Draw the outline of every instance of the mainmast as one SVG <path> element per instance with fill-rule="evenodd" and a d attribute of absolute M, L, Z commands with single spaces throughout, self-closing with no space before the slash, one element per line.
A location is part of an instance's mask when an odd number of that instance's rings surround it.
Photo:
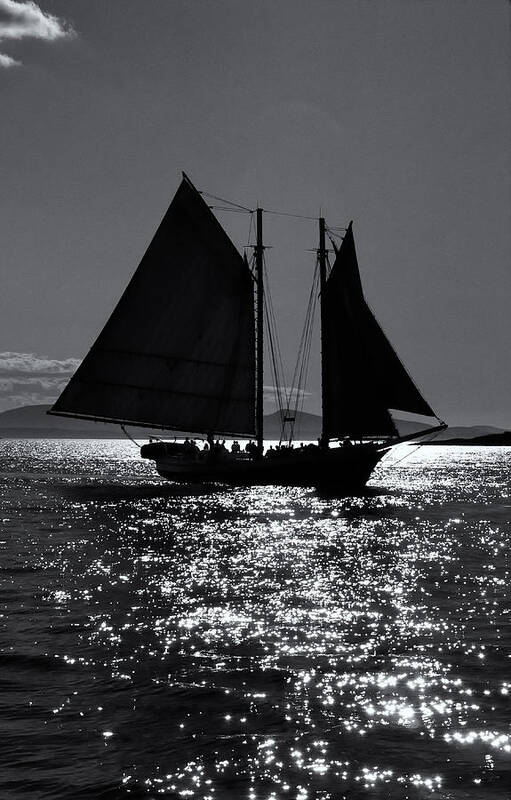
<path fill-rule="evenodd" d="M 263 412 L 264 347 L 263 337 L 264 319 L 264 295 L 263 272 L 263 259 L 264 251 L 262 229 L 262 208 L 256 208 L 256 244 L 255 251 L 256 273 L 256 313 L 257 317 L 256 340 L 256 427 L 257 447 L 260 456 L 264 453 Z"/>
<path fill-rule="evenodd" d="M 321 447 L 328 448 L 329 442 L 329 438 L 327 426 L 328 414 L 327 371 L 327 356 L 326 345 L 327 329 L 326 286 L 327 276 L 326 272 L 327 266 L 327 262 L 325 242 L 325 218 L 319 217 L 319 245 L 318 252 L 320 283 L 320 310 L 321 332 L 321 386 L 322 408 L 322 429 L 320 441 Z"/>

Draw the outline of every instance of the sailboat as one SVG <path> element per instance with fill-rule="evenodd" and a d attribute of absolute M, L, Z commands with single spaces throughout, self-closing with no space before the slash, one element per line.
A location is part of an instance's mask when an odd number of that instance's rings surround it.
<path fill-rule="evenodd" d="M 369 308 L 363 293 L 351 222 L 346 230 L 330 270 L 326 240 L 326 219 L 319 217 L 319 244 L 317 252 L 321 332 L 322 432 L 318 444 L 265 451 L 263 408 L 264 351 L 263 208 L 257 208 L 253 269 L 232 242 L 205 199 L 184 173 L 182 181 L 138 268 L 94 344 L 48 414 L 206 436 L 209 443 L 202 451 L 190 442 L 151 441 L 141 447 L 141 457 L 153 460 L 159 474 L 170 481 L 240 485 L 276 484 L 319 487 L 343 493 L 361 490 L 384 454 L 397 443 L 445 428 L 408 374 Z M 399 410 L 434 418 L 436 423 L 414 435 L 400 437 L 390 410 Z M 229 453 L 217 441 L 221 438 L 252 438 L 248 451 Z"/>

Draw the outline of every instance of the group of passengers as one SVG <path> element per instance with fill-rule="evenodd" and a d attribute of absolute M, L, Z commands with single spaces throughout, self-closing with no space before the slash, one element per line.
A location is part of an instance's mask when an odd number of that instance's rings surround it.
<path fill-rule="evenodd" d="M 186 438 L 183 443 L 183 447 L 185 454 L 189 457 L 197 457 L 200 451 L 198 446 L 195 440 L 187 437 Z"/>
<path fill-rule="evenodd" d="M 211 437 L 208 436 L 208 438 L 203 444 L 203 452 L 220 453 L 229 453 L 225 443 L 225 439 L 221 441 L 217 439 L 216 441 Z"/>
<path fill-rule="evenodd" d="M 251 440 L 246 445 L 243 450 L 238 440 L 233 441 L 229 451 L 225 440 L 216 440 L 209 434 L 207 438 L 202 445 L 202 457 L 215 460 L 227 458 L 231 455 L 238 456 L 245 454 L 253 458 L 257 455 L 258 451 L 257 444 Z M 186 438 L 184 442 L 185 453 L 188 457 L 197 458 L 200 451 L 195 440 Z"/>
<path fill-rule="evenodd" d="M 229 450 L 226 445 L 226 441 L 217 439 L 216 442 L 210 434 L 207 438 L 203 443 L 202 449 L 203 457 L 211 458 L 214 460 L 228 458 L 232 453 L 235 457 L 243 454 L 253 459 L 258 457 L 259 453 L 259 449 L 257 443 L 250 439 L 243 449 L 243 452 L 238 440 L 233 441 Z M 294 449 L 293 443 L 283 444 L 281 443 L 275 446 L 271 445 L 266 452 L 265 456 L 270 459 L 282 455 Z M 201 452 L 195 440 L 187 437 L 183 444 L 185 456 L 197 460 Z M 318 445 L 321 447 L 321 439 L 319 439 L 318 444 L 308 443 L 306 444 L 302 442 L 295 452 L 305 452 L 318 449 Z M 348 437 L 345 437 L 342 443 L 342 447 L 350 447 L 352 443 Z"/>
<path fill-rule="evenodd" d="M 203 443 L 202 449 L 203 457 L 212 458 L 214 460 L 227 458 L 231 455 L 238 456 L 243 453 L 245 455 L 253 459 L 258 457 L 259 453 L 259 449 L 257 443 L 251 440 L 244 446 L 243 451 L 238 440 L 233 441 L 229 450 L 226 445 L 226 441 L 217 439 L 216 442 L 210 434 L 207 439 Z M 265 456 L 271 459 L 285 454 L 295 449 L 293 443 L 283 444 L 282 443 L 275 446 L 271 445 L 267 450 Z M 184 451 L 187 457 L 197 460 L 201 452 L 195 440 L 187 437 L 183 442 Z M 321 439 L 319 439 L 317 445 L 311 442 L 306 444 L 302 442 L 299 447 L 294 451 L 302 453 L 318 449 L 318 444 L 321 448 Z M 342 443 L 342 447 L 349 447 L 353 444 L 347 436 Z"/>
<path fill-rule="evenodd" d="M 294 445 L 291 441 L 290 443 L 286 444 L 281 443 L 275 446 L 271 445 L 268 449 L 266 453 L 266 457 L 270 458 L 274 458 L 281 455 L 285 455 L 291 451 L 300 452 L 308 451 L 312 449 L 317 451 L 317 445 L 311 443 L 307 444 L 302 442 L 299 447 L 295 451 Z"/>
<path fill-rule="evenodd" d="M 212 437 L 208 436 L 208 439 L 204 442 L 203 451 L 224 455 L 231 454 L 238 457 L 242 452 L 251 457 L 255 457 L 258 452 L 257 444 L 251 440 L 247 443 L 243 450 L 243 452 L 238 440 L 234 440 L 232 443 L 229 451 L 224 440 L 218 440 L 214 441 Z"/>
<path fill-rule="evenodd" d="M 225 440 L 215 440 L 212 436 L 208 436 L 202 445 L 202 451 L 200 450 L 196 440 L 186 437 L 183 443 L 183 450 L 186 457 L 195 460 L 199 458 L 199 456 L 214 460 L 227 458 L 231 455 L 235 456 L 245 455 L 255 459 L 259 451 L 257 445 L 254 441 L 250 440 L 242 450 L 241 446 L 238 440 L 233 441 L 229 451 Z"/>

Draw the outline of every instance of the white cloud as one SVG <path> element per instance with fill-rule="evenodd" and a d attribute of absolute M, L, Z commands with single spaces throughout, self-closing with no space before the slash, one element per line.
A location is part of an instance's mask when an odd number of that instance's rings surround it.
<path fill-rule="evenodd" d="M 14 375 L 19 376 L 46 376 L 50 375 L 54 376 L 71 375 L 76 369 L 80 363 L 80 360 L 75 358 L 59 359 L 52 359 L 45 356 L 39 356 L 33 353 L 9 352 L 0 353 L 0 377 L 10 376 Z"/>
<path fill-rule="evenodd" d="M 21 62 L 16 60 L 9 56 L 4 54 L 0 54 L 0 67 L 8 68 L 11 67 L 20 66 Z"/>
<path fill-rule="evenodd" d="M 52 403 L 58 396 L 80 363 L 79 359 L 74 358 L 62 359 L 53 359 L 31 353 L 3 352 L 0 356 L 0 411 L 24 405 Z"/>
<path fill-rule="evenodd" d="M 313 394 L 309 391 L 301 389 L 297 391 L 298 389 L 287 386 L 280 386 L 279 388 L 283 402 L 285 400 L 286 396 L 290 398 L 291 406 L 293 406 L 298 396 L 299 399 L 310 397 Z M 277 393 L 277 387 L 274 385 L 263 385 L 263 394 L 265 401 L 275 401 Z"/>
<path fill-rule="evenodd" d="M 75 32 L 70 24 L 59 18 L 44 11 L 33 0 L 0 0 L 0 43 L 7 40 L 19 40 L 27 38 L 34 38 L 51 42 L 63 38 L 74 36 Z M 20 65 L 20 62 L 5 54 L 0 54 L 0 67 L 10 67 Z"/>

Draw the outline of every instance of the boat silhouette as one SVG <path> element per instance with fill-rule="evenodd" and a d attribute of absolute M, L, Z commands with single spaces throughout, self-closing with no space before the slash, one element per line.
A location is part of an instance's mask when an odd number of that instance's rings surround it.
<path fill-rule="evenodd" d="M 325 239 L 329 232 L 324 218 L 320 217 L 317 263 L 321 329 L 322 431 L 318 443 L 293 448 L 294 411 L 285 408 L 282 421 L 287 444 L 265 451 L 263 423 L 264 333 L 265 288 L 264 279 L 263 208 L 255 209 L 257 235 L 252 264 L 238 252 L 203 196 L 185 175 L 141 262 L 101 333 L 48 414 L 198 434 L 207 437 L 207 449 L 199 450 L 192 441 L 178 442 L 153 441 L 141 447 L 141 457 L 153 460 L 160 475 L 172 481 L 240 485 L 266 484 L 312 486 L 342 492 L 356 491 L 365 485 L 378 461 L 395 444 L 445 428 L 410 377 L 367 304 L 361 284 L 352 225 L 348 224 L 331 268 Z M 412 435 L 400 436 L 390 410 L 404 411 L 433 418 L 437 423 Z M 237 437 L 252 438 L 246 450 L 229 454 L 218 439 Z"/>

